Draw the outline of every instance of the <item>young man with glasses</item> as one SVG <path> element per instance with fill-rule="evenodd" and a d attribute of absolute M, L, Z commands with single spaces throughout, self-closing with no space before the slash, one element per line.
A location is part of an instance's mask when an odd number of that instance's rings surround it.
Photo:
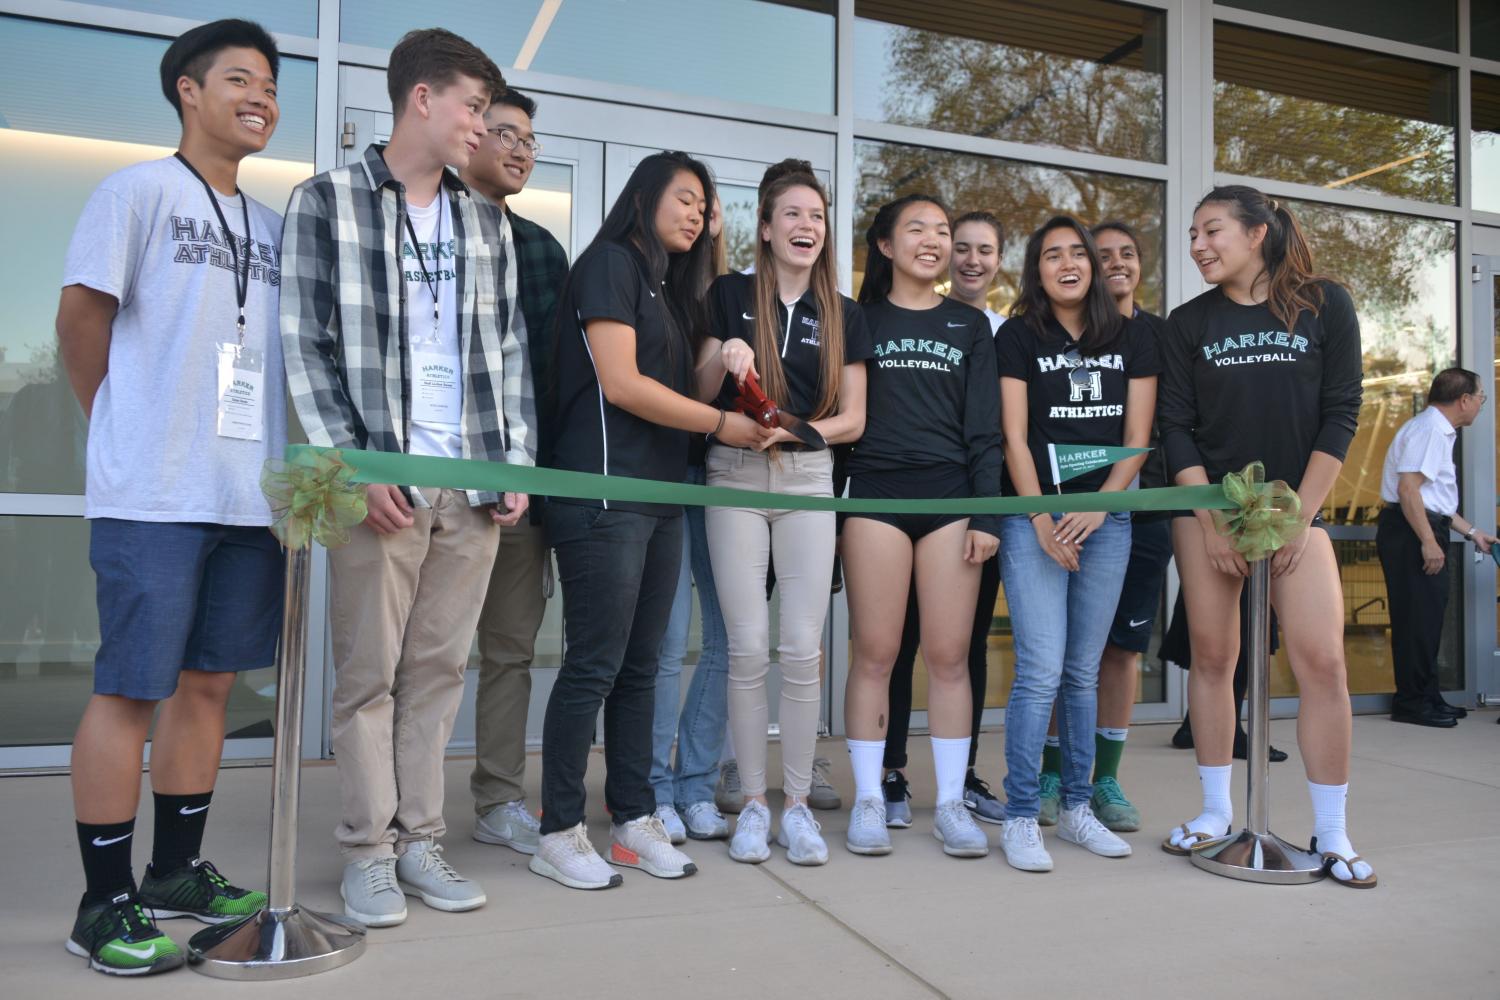
<path fill-rule="evenodd" d="M 265 149 L 278 121 L 276 44 L 258 24 L 223 19 L 190 30 L 168 47 L 160 66 L 162 90 L 183 124 L 176 155 L 130 166 L 107 178 L 88 201 L 70 244 L 57 320 L 60 353 L 75 393 L 88 417 L 86 508 L 101 625 L 92 692 L 73 743 L 72 774 L 77 833 L 87 885 L 66 949 L 105 974 L 142 975 L 180 967 L 184 955 L 152 920 L 186 915 L 211 924 L 254 913 L 266 895 L 233 887 L 199 853 L 223 746 L 226 706 L 238 671 L 272 666 L 282 613 L 283 561 L 258 479 L 265 459 L 281 455 L 286 439 L 281 347 L 277 332 L 280 217 L 238 189 L 240 161 Z M 150 768 L 156 820 L 151 860 L 137 893 L 132 870 L 132 848 L 144 745 L 155 718 Z"/>
<path fill-rule="evenodd" d="M 484 112 L 506 84 L 494 63 L 469 42 L 440 28 L 408 32 L 391 53 L 387 77 L 396 122 L 388 146 L 371 145 L 359 161 L 308 180 L 294 190 L 287 212 L 282 326 L 291 394 L 311 444 L 528 465 L 534 462 L 534 412 L 524 318 L 518 306 L 510 223 L 497 208 L 475 197 L 448 165 L 466 166 L 485 136 Z M 339 772 L 343 817 L 336 833 L 346 861 L 341 888 L 346 914 L 370 926 L 393 926 L 406 918 L 405 893 L 447 912 L 474 909 L 487 901 L 483 888 L 456 872 L 442 857 L 443 756 L 461 700 L 468 654 L 501 532 L 515 526 L 527 510 L 527 496 L 409 486 L 368 486 L 369 515 L 345 546 L 330 550 L 332 643 L 335 669 L 331 737 Z"/>
<path fill-rule="evenodd" d="M 480 842 L 507 846 L 526 855 L 536 853 L 540 824 L 524 802 L 525 738 L 535 641 L 546 608 L 549 557 L 538 504 L 528 517 L 503 532 L 478 624 L 480 663 L 475 712 L 476 764 L 470 781 L 477 815 L 473 837 Z M 539 393 L 549 384 L 554 312 L 569 266 L 562 245 L 548 230 L 516 213 L 506 200 L 524 190 L 541 149 L 533 133 L 536 101 L 508 87 L 494 98 L 484 116 L 485 136 L 460 175 L 470 188 L 503 211 L 510 224 L 514 246 L 519 305 L 525 319 L 532 374 Z"/>

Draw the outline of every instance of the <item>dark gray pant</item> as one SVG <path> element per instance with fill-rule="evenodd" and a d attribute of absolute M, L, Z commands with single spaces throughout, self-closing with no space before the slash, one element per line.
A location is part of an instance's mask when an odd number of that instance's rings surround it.
<path fill-rule="evenodd" d="M 1438 573 L 1430 576 L 1423 571 L 1421 542 L 1398 507 L 1387 506 L 1378 517 L 1376 544 L 1387 588 L 1393 663 L 1396 689 L 1392 707 L 1394 711 L 1423 712 L 1441 700 L 1437 661 L 1450 585 L 1448 564 Z M 1439 543 L 1446 549 L 1450 521 L 1429 514 L 1429 519 Z"/>

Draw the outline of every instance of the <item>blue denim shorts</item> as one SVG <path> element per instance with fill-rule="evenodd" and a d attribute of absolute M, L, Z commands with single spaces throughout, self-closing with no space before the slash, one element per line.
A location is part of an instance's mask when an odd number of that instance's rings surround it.
<path fill-rule="evenodd" d="M 100 518 L 91 521 L 90 563 L 97 577 L 97 599 L 101 641 L 95 660 L 94 693 L 160 701 L 175 692 L 180 670 L 237 671 L 273 666 L 282 617 L 285 556 L 268 528 L 198 523 L 163 523 Z"/>

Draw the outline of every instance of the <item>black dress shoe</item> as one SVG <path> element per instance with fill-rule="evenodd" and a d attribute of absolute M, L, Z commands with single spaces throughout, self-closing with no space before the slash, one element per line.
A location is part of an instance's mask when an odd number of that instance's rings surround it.
<path fill-rule="evenodd" d="M 1466 708 L 1448 703 L 1445 699 L 1439 698 L 1432 706 L 1433 710 L 1440 714 L 1448 715 L 1456 719 L 1462 719 L 1467 717 L 1468 713 Z"/>
<path fill-rule="evenodd" d="M 1248 735 L 1241 729 L 1236 735 L 1232 755 L 1234 759 L 1243 760 L 1248 760 Z M 1268 760 L 1272 763 L 1285 762 L 1288 758 L 1288 754 L 1270 745 L 1268 749 Z"/>
<path fill-rule="evenodd" d="M 1415 711 L 1397 710 L 1392 712 L 1391 717 L 1392 721 L 1437 728 L 1453 728 L 1457 726 L 1458 719 L 1451 715 L 1444 714 L 1432 709 L 1425 709 Z"/>

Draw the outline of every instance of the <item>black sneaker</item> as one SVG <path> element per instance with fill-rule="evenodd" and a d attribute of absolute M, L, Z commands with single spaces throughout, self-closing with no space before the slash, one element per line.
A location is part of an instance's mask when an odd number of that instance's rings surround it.
<path fill-rule="evenodd" d="M 154 974 L 177 968 L 184 963 L 183 953 L 171 939 L 161 932 L 142 907 L 134 890 L 127 890 L 104 902 L 89 903 L 86 896 L 81 900 L 73 931 L 64 946 L 70 953 L 88 959 L 91 968 L 102 973 L 125 976 Z"/>
<path fill-rule="evenodd" d="M 140 888 L 140 903 L 156 919 L 190 916 L 204 923 L 215 924 L 242 918 L 257 912 L 268 903 L 265 893 L 233 887 L 210 862 L 195 857 L 188 865 L 165 875 L 157 875 L 149 865 Z"/>
<path fill-rule="evenodd" d="M 992 824 L 1003 824 L 1006 818 L 1005 805 L 991 792 L 988 783 L 979 778 L 971 767 L 967 772 L 964 785 L 963 802 L 973 815 L 975 819 Z"/>
<path fill-rule="evenodd" d="M 911 796 L 906 779 L 900 771 L 892 770 L 887 774 L 882 783 L 882 789 L 886 805 L 886 826 L 892 828 L 909 828 L 912 824 L 912 815 L 909 803 Z"/>

